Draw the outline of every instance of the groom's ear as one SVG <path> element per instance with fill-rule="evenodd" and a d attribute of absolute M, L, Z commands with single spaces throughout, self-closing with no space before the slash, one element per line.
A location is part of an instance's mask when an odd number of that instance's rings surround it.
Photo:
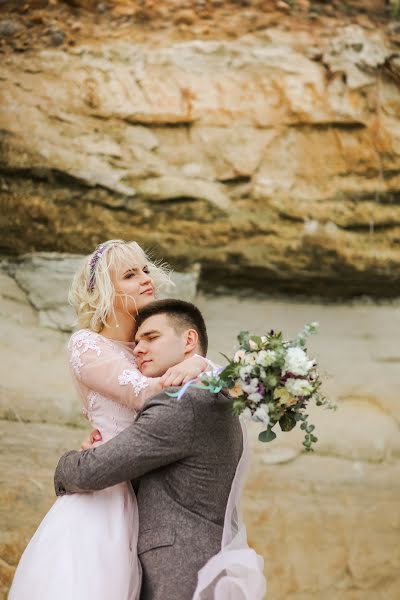
<path fill-rule="evenodd" d="M 189 353 L 194 351 L 197 349 L 198 345 L 199 337 L 198 332 L 194 329 L 189 329 L 185 331 L 185 353 Z"/>

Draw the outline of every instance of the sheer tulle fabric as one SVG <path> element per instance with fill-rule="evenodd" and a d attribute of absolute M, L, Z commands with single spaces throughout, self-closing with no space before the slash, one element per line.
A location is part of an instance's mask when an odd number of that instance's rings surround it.
<path fill-rule="evenodd" d="M 243 436 L 243 452 L 237 468 L 228 500 L 225 516 L 221 551 L 210 559 L 198 574 L 198 581 L 193 600 L 262 600 L 266 593 L 266 580 L 263 573 L 264 559 L 248 546 L 246 529 L 241 517 L 239 506 L 245 478 L 249 466 L 250 452 L 246 428 L 241 420 Z"/>
<path fill-rule="evenodd" d="M 136 499 L 129 483 L 123 483 L 104 490 L 92 493 L 69 495 L 58 498 L 43 520 L 20 560 L 9 596 L 9 600 L 82 600 L 92 598 L 99 600 L 109 600 L 114 597 L 120 600 L 138 600 L 140 595 L 141 573 L 137 553 L 138 519 Z"/>

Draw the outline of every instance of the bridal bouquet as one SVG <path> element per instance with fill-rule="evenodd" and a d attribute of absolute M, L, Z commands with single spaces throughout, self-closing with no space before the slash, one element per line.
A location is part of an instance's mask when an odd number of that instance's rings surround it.
<path fill-rule="evenodd" d="M 336 409 L 320 392 L 321 380 L 317 370 L 316 362 L 308 356 L 306 348 L 307 337 L 317 332 L 318 323 L 312 323 L 305 326 L 294 340 L 284 341 L 281 332 L 270 331 L 266 336 L 250 335 L 248 331 L 241 332 L 238 337 L 239 347 L 232 358 L 225 357 L 229 364 L 218 374 L 206 374 L 201 377 L 202 384 L 212 391 L 216 392 L 226 388 L 233 399 L 233 409 L 236 415 L 242 414 L 264 426 L 264 430 L 258 435 L 261 442 L 270 442 L 276 438 L 275 429 L 278 423 L 281 430 L 285 432 L 292 430 L 298 422 L 305 433 L 303 444 L 306 450 L 310 452 L 317 438 L 314 434 L 315 427 L 308 422 L 307 406 L 310 401 L 314 401 L 317 406 L 325 406 L 331 409 Z"/>

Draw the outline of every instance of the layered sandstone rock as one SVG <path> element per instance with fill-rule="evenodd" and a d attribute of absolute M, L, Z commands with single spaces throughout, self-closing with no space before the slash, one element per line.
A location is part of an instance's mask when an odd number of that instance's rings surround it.
<path fill-rule="evenodd" d="M 7 212 L 7 232 L 2 239 L 2 252 L 17 254 L 31 250 L 90 251 L 96 242 L 113 237 L 134 238 L 176 265 L 186 266 L 196 259 L 203 266 L 203 285 L 241 286 L 245 283 L 262 289 L 342 296 L 361 294 L 388 296 L 398 295 L 400 213 L 397 201 L 400 187 L 400 108 L 398 51 L 383 27 L 376 28 L 365 18 L 366 27 L 356 24 L 292 32 L 275 26 L 231 40 L 200 40 L 136 43 L 130 39 L 97 40 L 88 44 L 5 55 L 1 65 L 0 141 L 1 201 Z"/>

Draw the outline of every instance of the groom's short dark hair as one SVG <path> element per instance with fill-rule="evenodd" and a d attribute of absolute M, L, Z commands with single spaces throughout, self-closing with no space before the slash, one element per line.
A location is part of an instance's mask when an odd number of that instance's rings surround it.
<path fill-rule="evenodd" d="M 155 301 L 142 308 L 138 313 L 136 317 L 136 321 L 138 329 L 142 325 L 145 320 L 155 315 L 162 314 L 167 315 L 172 322 L 175 329 L 179 331 L 186 329 L 193 329 L 197 331 L 199 338 L 199 343 L 201 354 L 206 356 L 208 348 L 208 337 L 204 319 L 199 309 L 194 304 L 184 301 L 176 299 L 166 299 Z"/>

